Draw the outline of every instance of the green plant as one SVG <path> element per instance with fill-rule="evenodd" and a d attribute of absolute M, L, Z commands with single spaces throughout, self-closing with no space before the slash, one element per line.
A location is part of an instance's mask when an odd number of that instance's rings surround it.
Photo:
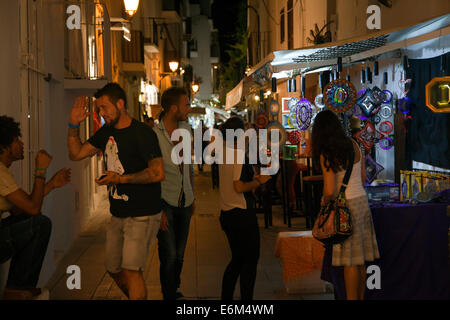
<path fill-rule="evenodd" d="M 332 38 L 331 31 L 326 31 L 323 35 L 322 33 L 329 25 L 333 23 L 333 21 L 331 21 L 326 24 L 319 30 L 318 26 L 319 25 L 315 24 L 315 30 L 311 29 L 310 32 L 311 38 L 308 37 L 307 40 L 311 43 L 317 45 L 326 43 L 331 42 Z"/>

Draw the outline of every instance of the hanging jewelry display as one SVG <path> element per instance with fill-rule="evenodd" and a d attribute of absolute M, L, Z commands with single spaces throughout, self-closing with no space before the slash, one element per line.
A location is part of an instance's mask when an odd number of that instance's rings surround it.
<path fill-rule="evenodd" d="M 312 106 L 308 100 L 306 99 L 301 99 L 297 104 L 296 110 L 297 120 L 298 127 L 303 131 L 307 130 L 310 126 L 311 125 L 312 113 Z"/>
<path fill-rule="evenodd" d="M 369 185 L 370 184 L 374 181 L 380 172 L 384 170 L 384 167 L 379 164 L 368 154 L 366 156 L 366 181 Z"/>
<path fill-rule="evenodd" d="M 352 108 L 355 103 L 357 99 L 357 93 L 355 88 L 352 83 L 342 79 L 338 79 L 331 82 L 325 87 L 324 92 L 324 102 L 327 107 L 331 110 L 337 113 L 342 113 L 347 111 Z"/>

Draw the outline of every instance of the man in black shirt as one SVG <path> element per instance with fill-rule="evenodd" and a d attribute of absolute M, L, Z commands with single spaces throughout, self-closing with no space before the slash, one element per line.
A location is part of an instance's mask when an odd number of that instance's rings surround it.
<path fill-rule="evenodd" d="M 152 241 L 156 238 L 161 218 L 161 188 L 160 183 L 164 178 L 164 173 L 161 153 L 156 135 L 150 127 L 133 119 L 127 114 L 126 105 L 126 96 L 124 91 L 117 83 L 109 83 L 95 94 L 97 107 L 106 124 L 86 142 L 82 144 L 79 135 L 79 124 L 89 116 L 87 111 L 88 97 L 80 97 L 76 99 L 70 116 L 68 142 L 69 156 L 72 161 L 78 161 L 93 156 L 101 151 L 104 155 L 105 167 L 105 175 L 95 181 L 98 185 L 108 185 L 109 200 L 110 204 L 111 220 L 107 230 L 105 267 L 117 284 L 130 299 L 146 299 L 147 294 L 142 272 L 144 268 L 148 251 Z"/>

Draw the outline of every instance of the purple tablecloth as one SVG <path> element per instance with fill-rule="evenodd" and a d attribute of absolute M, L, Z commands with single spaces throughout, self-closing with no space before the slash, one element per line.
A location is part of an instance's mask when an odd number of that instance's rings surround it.
<path fill-rule="evenodd" d="M 401 300 L 424 299 L 450 299 L 450 274 L 448 252 L 448 238 L 449 220 L 446 215 L 446 209 L 449 204 L 439 203 L 413 205 L 396 203 L 396 204 L 371 205 L 374 226 L 376 233 L 381 259 L 366 265 L 379 265 L 381 272 L 381 290 L 366 290 L 366 299 L 373 300 Z M 342 267 L 331 267 L 332 250 L 329 246 L 325 252 L 322 274 L 321 278 L 334 284 L 336 299 L 345 299 L 345 286 Z"/>

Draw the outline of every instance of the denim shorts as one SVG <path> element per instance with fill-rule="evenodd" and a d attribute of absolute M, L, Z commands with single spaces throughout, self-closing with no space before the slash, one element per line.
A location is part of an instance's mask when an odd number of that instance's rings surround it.
<path fill-rule="evenodd" d="M 120 218 L 112 216 L 107 228 L 106 241 L 105 266 L 108 272 L 117 273 L 124 269 L 136 271 L 142 271 L 144 270 L 148 253 L 152 244 L 155 239 L 160 227 L 161 213 L 150 216 Z"/>

